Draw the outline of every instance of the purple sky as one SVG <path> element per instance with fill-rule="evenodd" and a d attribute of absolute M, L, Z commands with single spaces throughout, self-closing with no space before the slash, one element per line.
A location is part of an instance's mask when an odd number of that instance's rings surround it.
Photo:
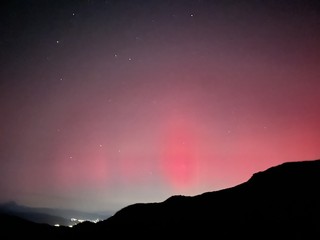
<path fill-rule="evenodd" d="M 87 210 L 115 210 L 136 202 L 162 201 L 174 194 L 194 195 L 233 186 L 248 180 L 253 173 L 287 161 L 319 159 L 320 153 L 320 5 L 315 1 L 209 1 L 204 0 L 182 1 L 47 1 L 26 0 L 1 2 L 0 44 L 0 201 L 14 200 L 25 205 L 72 208 Z"/>

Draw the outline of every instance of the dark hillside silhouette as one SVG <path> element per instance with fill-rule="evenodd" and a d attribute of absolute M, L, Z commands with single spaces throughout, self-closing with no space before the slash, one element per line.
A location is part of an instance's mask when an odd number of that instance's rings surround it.
<path fill-rule="evenodd" d="M 196 196 L 173 196 L 160 203 L 139 203 L 128 206 L 120 210 L 113 216 L 96 224 L 86 222 L 71 228 L 57 228 L 46 225 L 36 224 L 19 219 L 1 215 L 1 221 L 7 228 L 11 226 L 32 236 L 48 236 L 52 239 L 73 239 L 86 237 L 90 239 L 96 238 L 121 237 L 131 236 L 138 239 L 167 238 L 175 237 L 184 238 L 193 236 L 199 238 L 222 239 L 238 238 L 251 239 L 320 239 L 320 159 L 311 161 L 291 162 L 282 164 L 254 174 L 248 181 L 228 189 L 204 193 Z"/>
<path fill-rule="evenodd" d="M 7 202 L 9 203 L 1 204 L 0 207 L 0 213 L 9 215 L 19 217 L 26 220 L 37 223 L 46 223 L 50 225 L 54 225 L 57 223 L 59 223 L 66 226 L 70 225 L 70 219 L 63 218 L 58 216 L 51 215 L 41 212 L 30 212 L 26 210 L 24 212 L 24 207 L 20 207 L 19 205 L 14 202 Z M 19 209 L 21 208 L 22 210 Z"/>
<path fill-rule="evenodd" d="M 148 236 L 154 232 L 165 237 L 168 233 L 186 237 L 192 234 L 198 234 L 228 237 L 248 237 L 252 238 L 285 237 L 305 239 L 307 237 L 320 236 L 320 227 L 319 223 L 320 209 L 320 160 L 314 161 L 291 162 L 280 165 L 255 174 L 247 182 L 228 189 L 205 193 L 192 197 L 174 196 L 161 203 L 135 204 L 118 211 L 114 216 L 99 224 L 101 229 L 108 229 L 117 231 L 116 227 L 130 229 L 138 234 Z"/>
<path fill-rule="evenodd" d="M 13 201 L 11 201 L 1 204 L 0 205 L 0 213 L 5 213 L 9 215 L 16 216 L 28 220 L 32 222 L 41 223 L 45 223 L 53 226 L 57 224 L 65 226 L 68 226 L 76 224 L 70 218 L 95 220 L 98 219 L 106 219 L 113 214 L 107 212 L 101 213 L 92 213 L 75 210 L 70 209 L 52 208 L 39 208 L 31 207 L 20 205 Z"/>
<path fill-rule="evenodd" d="M 66 239 L 67 236 L 70 236 L 69 231 L 71 230 L 66 227 L 57 228 L 47 224 L 42 224 L 36 223 L 23 219 L 19 217 L 10 215 L 5 213 L 0 213 L 0 239 L 46 239 Z"/>

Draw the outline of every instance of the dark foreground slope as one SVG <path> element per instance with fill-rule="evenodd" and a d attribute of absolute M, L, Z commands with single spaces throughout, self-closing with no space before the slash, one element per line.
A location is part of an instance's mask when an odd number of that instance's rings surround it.
<path fill-rule="evenodd" d="M 169 237 L 173 235 L 187 237 L 191 235 L 219 237 L 227 237 L 268 238 L 289 237 L 295 239 L 320 238 L 320 160 L 312 161 L 294 162 L 286 163 L 255 174 L 249 181 L 229 189 L 213 192 L 209 192 L 192 197 L 174 196 L 161 203 L 143 204 L 137 204 L 129 206 L 117 212 L 114 216 L 99 224 L 101 231 L 113 232 L 117 234 L 128 231 L 141 237 L 156 236 Z"/>
<path fill-rule="evenodd" d="M 23 219 L 19 217 L 4 213 L 0 213 L 0 239 L 46 239 L 67 239 L 66 237 L 70 235 L 70 230 L 66 227 L 57 228 L 47 224 L 42 224 L 36 223 Z"/>
<path fill-rule="evenodd" d="M 313 161 L 291 162 L 280 165 L 255 174 L 246 182 L 232 188 L 206 193 L 192 197 L 180 196 L 174 196 L 161 203 L 139 203 L 123 208 L 114 215 L 106 220 L 96 224 L 90 223 L 79 224 L 72 229 L 51 227 L 32 224 L 32 230 L 24 224 L 16 225 L 16 229 L 23 231 L 32 236 L 49 236 L 53 239 L 100 238 L 104 239 L 128 236 L 139 239 L 164 238 L 176 238 L 191 237 L 217 239 L 241 238 L 248 239 L 277 239 L 281 238 L 288 239 L 320 239 L 320 160 Z"/>

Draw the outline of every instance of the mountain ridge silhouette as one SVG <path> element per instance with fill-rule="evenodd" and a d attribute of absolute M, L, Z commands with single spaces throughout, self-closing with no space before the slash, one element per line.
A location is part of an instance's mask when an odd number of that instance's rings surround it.
<path fill-rule="evenodd" d="M 96 212 L 88 212 L 71 209 L 55 208 L 36 207 L 32 207 L 21 205 L 14 201 L 9 201 L 0 204 L 0 213 L 5 213 L 12 216 L 16 216 L 29 221 L 37 223 L 43 223 L 48 224 L 53 226 L 57 224 L 61 225 L 66 226 L 74 225 L 75 223 L 71 221 L 71 218 L 81 219 L 89 219 L 93 220 L 100 219 L 105 219 L 112 215 L 111 212 L 109 214 L 105 214 Z"/>
<path fill-rule="evenodd" d="M 175 237 L 184 238 L 192 236 L 202 238 L 209 236 L 213 238 L 226 239 L 232 238 L 259 239 L 281 238 L 300 239 L 317 239 L 320 235 L 320 159 L 284 163 L 253 174 L 249 180 L 232 187 L 216 191 L 206 192 L 193 196 L 174 195 L 162 202 L 146 203 L 136 203 L 125 207 L 116 212 L 113 216 L 95 224 L 86 222 L 77 225 L 71 229 L 51 227 L 44 231 L 50 234 L 51 239 L 75 239 L 81 237 L 93 238 L 102 236 L 119 237 L 136 237 L 142 239 L 157 237 Z"/>
<path fill-rule="evenodd" d="M 320 210 L 320 197 L 318 197 L 320 189 L 320 160 L 307 160 L 295 162 L 287 162 L 253 174 L 249 180 L 238 185 L 217 191 L 207 192 L 193 196 L 173 196 L 160 203 L 134 204 L 120 210 L 113 216 L 98 224 L 111 229 L 122 225 L 131 228 L 136 232 L 149 234 L 153 232 L 157 232 L 161 229 L 167 229 L 179 236 L 186 236 L 200 233 L 204 236 L 213 232 L 217 235 L 227 237 L 235 237 L 241 235 L 245 237 L 263 237 L 259 233 L 265 233 L 264 237 L 273 237 L 277 232 L 277 236 L 305 237 L 312 232 L 320 233 L 316 227 Z"/>

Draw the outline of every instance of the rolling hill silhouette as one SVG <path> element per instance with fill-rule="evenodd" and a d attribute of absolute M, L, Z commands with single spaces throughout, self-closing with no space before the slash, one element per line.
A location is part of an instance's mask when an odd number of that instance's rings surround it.
<path fill-rule="evenodd" d="M 71 224 L 71 220 L 59 216 L 51 215 L 45 212 L 46 211 L 40 212 L 32 209 L 37 209 L 18 205 L 18 204 L 12 201 L 0 205 L 0 213 L 1 213 L 22 218 L 23 219 L 28 220 L 32 222 L 39 223 L 46 223 L 50 225 L 60 224 L 61 225 L 67 226 Z"/>
<path fill-rule="evenodd" d="M 233 238 L 256 239 L 284 238 L 289 239 L 319 239 L 320 233 L 320 160 L 311 160 L 298 162 L 288 162 L 254 174 L 248 181 L 233 187 L 217 191 L 209 192 L 194 196 L 173 196 L 162 202 L 156 203 L 139 203 L 127 206 L 109 218 L 96 224 L 87 222 L 77 225 L 71 229 L 47 227 L 37 224 L 32 224 L 32 231 L 41 231 L 43 236 L 48 233 L 52 238 L 61 239 L 84 237 L 92 238 L 105 236 L 105 238 L 113 236 L 118 237 L 128 236 L 146 239 L 162 237 L 163 238 L 181 238 L 188 237 L 228 239 Z M 31 223 L 27 222 L 14 227 L 25 229 L 29 229 Z M 12 224 L 17 223 L 11 219 Z"/>
<path fill-rule="evenodd" d="M 31 207 L 20 205 L 13 201 L 11 201 L 1 204 L 0 205 L 0 213 L 5 213 L 9 215 L 16 216 L 29 221 L 39 223 L 45 223 L 51 225 L 59 224 L 65 226 L 73 225 L 76 223 L 71 221 L 71 218 L 82 219 L 89 219 L 93 220 L 100 219 L 105 219 L 111 216 L 112 214 L 107 212 L 95 213 L 86 212 L 75 210 L 70 209 L 50 208 L 39 208 Z"/>

